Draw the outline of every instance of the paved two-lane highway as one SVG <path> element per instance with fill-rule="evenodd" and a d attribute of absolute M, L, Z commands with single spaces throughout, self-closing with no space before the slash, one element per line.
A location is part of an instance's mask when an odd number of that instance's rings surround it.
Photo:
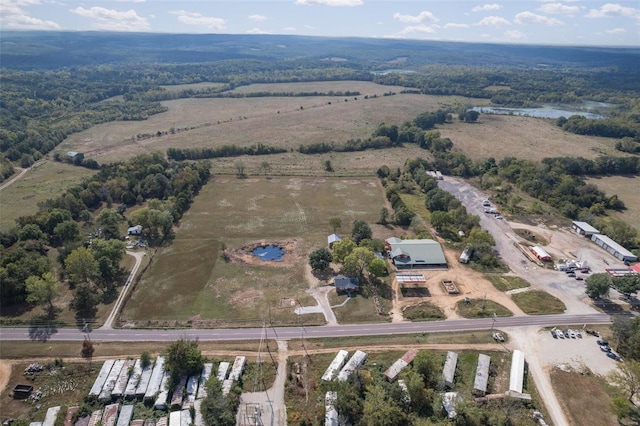
<path fill-rule="evenodd" d="M 527 326 L 555 326 L 589 324 L 603 324 L 612 322 L 607 314 L 581 314 L 573 315 L 559 314 L 561 315 L 519 316 L 491 319 L 455 319 L 443 321 L 364 324 L 331 326 L 293 327 L 268 328 L 268 334 L 270 338 L 281 340 L 308 338 L 343 337 L 446 332 L 488 330 L 492 328 Z M 91 332 L 90 336 L 93 341 L 171 341 L 183 338 L 197 339 L 207 341 L 259 340 L 263 334 L 263 328 L 249 328 L 247 329 L 170 329 L 166 330 L 150 329 L 99 329 Z M 55 330 L 24 328 L 0 328 L 0 341 L 27 340 L 80 341 L 88 335 L 77 329 L 63 329 Z"/>

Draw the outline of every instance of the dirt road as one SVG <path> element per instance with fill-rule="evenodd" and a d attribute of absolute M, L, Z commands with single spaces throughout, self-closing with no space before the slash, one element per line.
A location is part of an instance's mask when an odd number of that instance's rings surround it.
<path fill-rule="evenodd" d="M 113 322 L 116 318 L 120 310 L 131 285 L 140 266 L 143 258 L 146 254 L 146 252 L 142 252 L 126 251 L 127 255 L 132 255 L 135 259 L 135 263 L 127 280 L 125 285 L 121 291 L 115 304 L 109 316 L 101 328 L 108 330 L 112 329 Z"/>

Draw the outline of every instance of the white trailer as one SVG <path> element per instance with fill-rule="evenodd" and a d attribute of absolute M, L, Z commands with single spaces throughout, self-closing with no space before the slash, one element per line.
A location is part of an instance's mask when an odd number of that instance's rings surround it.
<path fill-rule="evenodd" d="M 235 381 L 239 380 L 246 363 L 246 357 L 242 356 L 236 356 L 235 360 L 228 378 L 234 381 Z"/>
<path fill-rule="evenodd" d="M 111 394 L 115 386 L 116 382 L 118 378 L 123 365 L 124 365 L 124 360 L 116 360 L 108 376 L 98 397 L 99 400 L 103 401 L 107 401 L 111 399 Z"/>
<path fill-rule="evenodd" d="M 148 388 L 154 367 L 153 363 L 150 363 L 149 365 L 143 368 L 135 392 L 135 398 L 143 398 L 145 395 Z"/>
<path fill-rule="evenodd" d="M 130 376 L 124 391 L 124 396 L 126 400 L 132 400 L 135 396 L 137 386 L 141 378 L 142 371 L 141 364 L 141 360 L 137 359 L 134 364 L 132 373 Z"/>
<path fill-rule="evenodd" d="M 345 365 L 340 372 L 337 377 L 337 381 L 346 381 L 356 369 L 360 367 L 366 359 L 367 355 L 364 351 L 357 350 L 354 354 Z"/>
<path fill-rule="evenodd" d="M 60 412 L 61 408 L 61 406 L 54 406 L 56 407 L 51 407 L 47 410 L 44 421 L 42 422 L 43 426 L 54 426 L 55 423 L 59 412 Z"/>
<path fill-rule="evenodd" d="M 193 424 L 192 422 L 190 410 L 188 409 L 184 409 L 180 411 L 180 425 L 183 426 L 189 426 Z"/>
<path fill-rule="evenodd" d="M 524 376 L 525 358 L 523 352 L 519 350 L 514 350 L 512 356 L 512 361 L 510 373 L 509 390 L 511 392 L 515 392 L 521 394 L 523 393 Z"/>
<path fill-rule="evenodd" d="M 201 399 L 197 399 L 194 403 L 194 414 L 195 412 L 194 426 L 205 426 L 204 420 L 201 409 L 202 400 Z"/>
<path fill-rule="evenodd" d="M 169 418 L 169 426 L 181 426 L 181 412 L 179 411 L 175 411 L 170 413 Z"/>
<path fill-rule="evenodd" d="M 118 399 L 123 396 L 129 380 L 130 373 L 130 369 L 134 364 L 134 360 L 125 360 L 121 369 L 120 373 L 117 378 L 115 384 L 111 394 L 112 399 Z"/>
<path fill-rule="evenodd" d="M 116 360 L 111 359 L 104 362 L 98 375 L 89 393 L 89 397 L 98 397 L 111 370 Z"/>
<path fill-rule="evenodd" d="M 159 388 L 159 392 L 155 400 L 154 405 L 155 410 L 167 410 L 167 404 L 169 392 L 167 386 L 170 376 L 170 372 L 165 371 Z"/>
<path fill-rule="evenodd" d="M 219 381 L 222 382 L 226 379 L 228 370 L 229 370 L 230 364 L 229 362 L 221 362 L 219 365 L 216 376 Z"/>
<path fill-rule="evenodd" d="M 149 381 L 147 389 L 144 395 L 144 399 L 155 399 L 156 395 L 160 390 L 160 386 L 164 375 L 164 357 L 158 356 Z"/>
<path fill-rule="evenodd" d="M 102 419 L 103 411 L 102 409 L 98 409 L 100 410 L 93 411 L 90 417 L 88 424 L 88 426 L 96 426 L 101 423 Z"/>
<path fill-rule="evenodd" d="M 211 375 L 213 368 L 213 363 L 205 363 L 202 373 L 201 372 L 200 385 L 196 394 L 196 399 L 201 399 L 206 397 L 207 395 L 205 384 L 209 379 Z"/>
<path fill-rule="evenodd" d="M 339 418 L 338 413 L 335 407 L 335 404 L 337 400 L 337 392 L 333 391 L 328 391 L 325 396 L 325 426 L 339 426 Z"/>
<path fill-rule="evenodd" d="M 456 366 L 457 366 L 458 354 L 454 352 L 449 351 L 447 354 L 445 364 L 443 370 L 443 375 L 444 383 L 445 387 L 449 388 L 453 387 L 454 378 L 455 374 Z"/>
<path fill-rule="evenodd" d="M 336 375 L 344 365 L 348 357 L 348 352 L 344 350 L 340 350 L 334 358 L 325 372 L 321 378 L 321 380 L 326 381 L 330 381 L 334 379 Z"/>
<path fill-rule="evenodd" d="M 120 411 L 120 412 L 116 426 L 129 426 L 130 423 L 132 418 L 134 409 L 134 405 L 123 405 Z"/>
<path fill-rule="evenodd" d="M 183 399 L 184 391 L 186 384 L 186 379 L 182 377 L 173 390 L 170 407 L 173 409 L 177 409 L 181 408 Z"/>
<path fill-rule="evenodd" d="M 111 404 L 106 406 L 105 406 L 101 422 L 101 426 L 115 426 L 118 416 L 118 412 L 119 404 Z"/>
<path fill-rule="evenodd" d="M 476 372 L 473 389 L 472 391 L 474 394 L 483 396 L 487 392 L 489 374 L 490 360 L 490 356 L 483 354 L 479 354 L 478 362 Z"/>

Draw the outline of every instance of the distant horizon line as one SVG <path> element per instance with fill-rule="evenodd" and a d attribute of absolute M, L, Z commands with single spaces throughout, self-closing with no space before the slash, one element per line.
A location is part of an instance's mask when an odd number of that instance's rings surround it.
<path fill-rule="evenodd" d="M 451 43 L 477 45 L 508 46 L 545 47 L 583 48 L 616 49 L 637 50 L 640 54 L 640 46 L 622 45 L 594 45 L 586 44 L 582 45 L 572 44 L 541 44 L 529 43 L 473 41 L 450 40 L 434 39 L 422 39 L 398 37 L 333 36 L 325 35 L 285 34 L 254 34 L 232 33 L 197 33 L 175 32 L 158 32 L 136 31 L 129 32 L 123 31 L 89 30 L 73 30 L 15 29 L 0 29 L 0 34 L 11 33 L 41 33 L 45 34 L 60 33 L 82 34 L 83 33 L 133 36 L 138 35 L 164 35 L 169 36 L 173 35 L 182 36 L 228 36 L 251 37 L 275 37 L 329 39 L 352 39 L 367 40 L 390 41 L 403 41 L 433 43 Z"/>

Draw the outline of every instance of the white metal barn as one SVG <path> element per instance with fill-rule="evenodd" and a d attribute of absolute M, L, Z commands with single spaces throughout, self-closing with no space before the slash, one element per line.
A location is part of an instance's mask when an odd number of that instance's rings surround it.
<path fill-rule="evenodd" d="M 443 370 L 443 375 L 444 383 L 445 387 L 451 388 L 453 386 L 456 367 L 457 366 L 458 354 L 454 352 L 449 351 L 447 354 L 446 359 Z"/>
<path fill-rule="evenodd" d="M 336 375 L 339 371 L 344 365 L 346 361 L 348 356 L 348 352 L 344 350 L 340 350 L 334 358 L 326 370 L 320 380 L 326 381 L 330 381 L 334 379 Z"/>
<path fill-rule="evenodd" d="M 340 372 L 337 377 L 337 381 L 346 381 L 357 368 L 358 368 L 365 362 L 367 355 L 364 351 L 357 350 L 354 354 L 345 365 Z"/>
<path fill-rule="evenodd" d="M 631 252 L 614 241 L 609 237 L 605 235 L 601 234 L 595 234 L 591 236 L 591 240 L 599 246 L 608 252 L 613 256 L 622 261 L 634 262 L 639 259 Z"/>
<path fill-rule="evenodd" d="M 107 360 L 103 364 L 99 373 L 89 393 L 89 396 L 93 396 L 97 397 L 100 393 L 115 362 L 115 360 Z"/>
<path fill-rule="evenodd" d="M 510 373 L 509 391 L 516 392 L 521 394 L 523 390 L 524 372 L 525 362 L 524 353 L 519 350 L 514 350 L 512 356 L 512 361 Z"/>

